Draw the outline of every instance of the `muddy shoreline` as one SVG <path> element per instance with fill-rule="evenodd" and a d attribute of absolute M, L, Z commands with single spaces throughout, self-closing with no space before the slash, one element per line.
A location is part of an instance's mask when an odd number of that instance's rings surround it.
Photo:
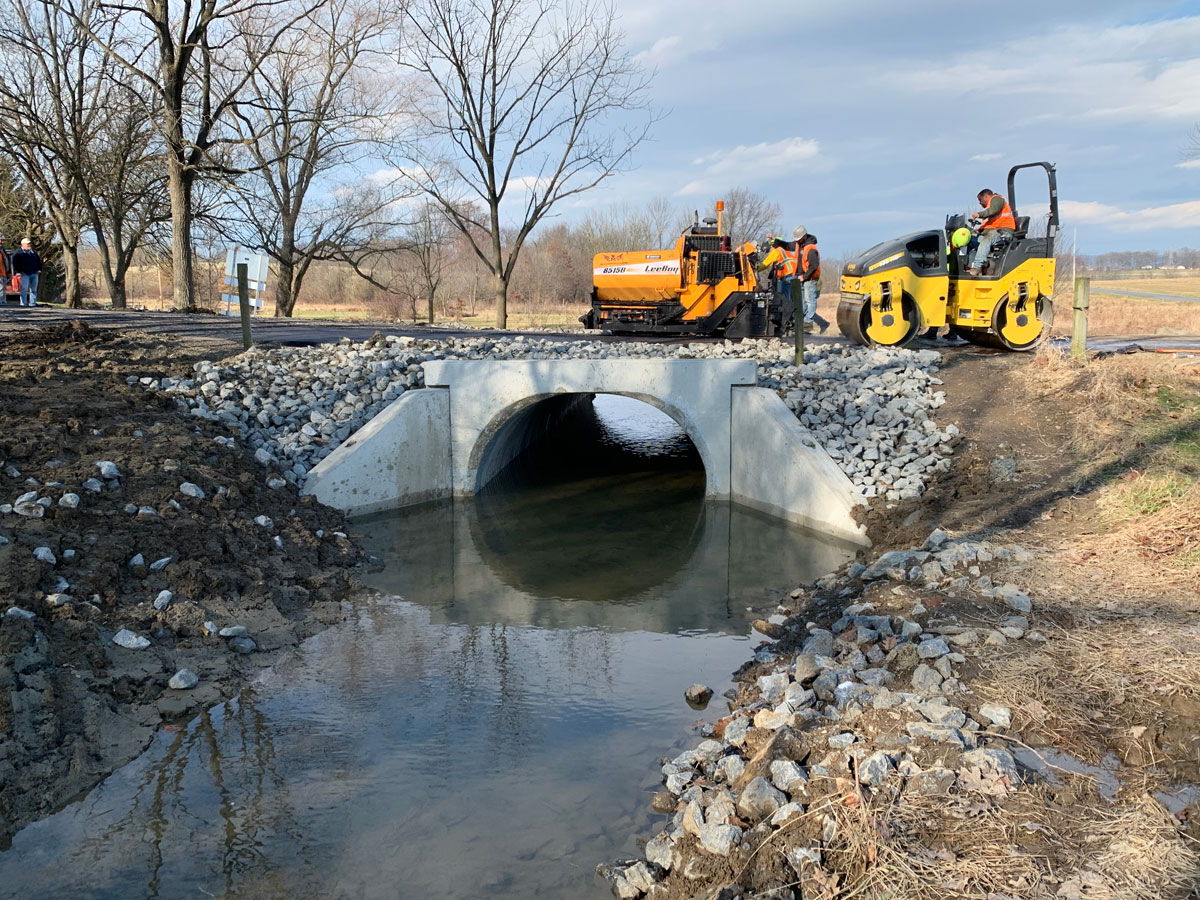
<path fill-rule="evenodd" d="M 356 589 L 354 574 L 363 556 L 348 538 L 341 513 L 320 506 L 232 442 L 227 427 L 186 416 L 173 401 L 147 392 L 137 379 L 190 371 L 192 362 L 228 351 L 208 344 L 60 326 L 0 337 L 0 517 L 0 806 L 0 845 L 21 827 L 75 799 L 144 749 L 158 729 L 176 727 L 199 711 L 237 693 L 252 677 L 302 640 L 341 618 L 341 605 Z M 180 690 L 167 685 L 183 669 L 196 675 L 196 686 Z"/>

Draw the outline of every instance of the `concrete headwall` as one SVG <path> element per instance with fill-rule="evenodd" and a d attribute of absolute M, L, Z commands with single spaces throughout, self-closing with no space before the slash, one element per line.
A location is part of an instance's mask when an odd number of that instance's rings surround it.
<path fill-rule="evenodd" d="M 426 389 L 406 392 L 343 443 L 310 472 L 303 491 L 325 504 L 355 515 L 396 508 L 450 496 L 452 492 L 450 449 L 450 394 L 448 390 Z"/>
<path fill-rule="evenodd" d="M 495 438 L 514 415 L 555 395 L 608 393 L 634 397 L 660 409 L 677 421 L 697 448 L 705 467 L 708 495 L 727 498 L 730 493 L 730 390 L 732 385 L 755 385 L 758 365 L 752 360 L 621 359 L 589 360 L 481 361 L 446 360 L 429 362 L 424 365 L 426 385 L 451 389 L 451 437 L 454 493 L 463 496 L 475 493 L 480 466 Z"/>
<path fill-rule="evenodd" d="M 774 392 L 765 388 L 733 387 L 732 394 L 731 493 L 734 500 L 771 515 L 856 543 L 868 543 L 864 529 L 853 520 L 853 511 L 860 502 L 850 480 Z"/>

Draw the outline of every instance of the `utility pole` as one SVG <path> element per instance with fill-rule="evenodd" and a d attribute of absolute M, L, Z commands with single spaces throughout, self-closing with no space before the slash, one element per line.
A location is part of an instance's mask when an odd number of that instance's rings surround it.
<path fill-rule="evenodd" d="M 1072 260 L 1072 284 L 1074 284 L 1077 276 L 1076 273 L 1077 245 L 1077 226 L 1073 231 Z"/>

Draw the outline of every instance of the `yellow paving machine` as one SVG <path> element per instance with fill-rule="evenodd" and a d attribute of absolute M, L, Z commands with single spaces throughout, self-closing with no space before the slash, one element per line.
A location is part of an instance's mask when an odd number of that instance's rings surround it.
<path fill-rule="evenodd" d="M 592 309 L 580 319 L 586 328 L 622 333 L 692 334 L 734 338 L 779 336 L 791 327 L 793 315 L 791 299 L 770 288 L 760 290 L 753 266 L 758 258 L 756 245 L 748 242 L 735 247 L 723 228 L 723 202 L 716 203 L 716 216 L 697 221 L 680 235 L 673 248 L 595 254 L 593 265 Z"/>
<path fill-rule="evenodd" d="M 966 215 L 948 215 L 944 230 L 912 233 L 877 245 L 843 266 L 837 322 L 842 333 L 860 344 L 903 347 L 928 328 L 948 325 L 952 334 L 973 343 L 1017 351 L 1031 350 L 1047 339 L 1052 323 L 1055 274 L 1054 244 L 1060 227 L 1055 167 L 1045 161 L 1014 166 L 1008 173 L 1007 198 L 1017 225 L 1012 238 L 995 243 L 986 261 L 976 261 L 978 275 L 968 271 L 968 248 L 951 247 L 950 236 L 969 223 Z M 1029 236 L 1030 216 L 1020 216 L 1015 195 L 1015 175 L 1024 168 L 1044 168 L 1049 185 L 1049 208 L 1045 236 Z"/>

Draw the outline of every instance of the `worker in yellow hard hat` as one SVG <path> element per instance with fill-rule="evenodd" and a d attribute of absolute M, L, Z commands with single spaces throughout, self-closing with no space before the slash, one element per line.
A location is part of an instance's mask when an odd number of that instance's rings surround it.
<path fill-rule="evenodd" d="M 971 230 L 965 227 L 960 227 L 952 232 L 946 246 L 946 252 L 948 260 L 968 246 L 972 237 Z M 941 327 L 931 326 L 922 334 L 923 338 L 932 340 L 938 338 L 941 332 Z"/>

